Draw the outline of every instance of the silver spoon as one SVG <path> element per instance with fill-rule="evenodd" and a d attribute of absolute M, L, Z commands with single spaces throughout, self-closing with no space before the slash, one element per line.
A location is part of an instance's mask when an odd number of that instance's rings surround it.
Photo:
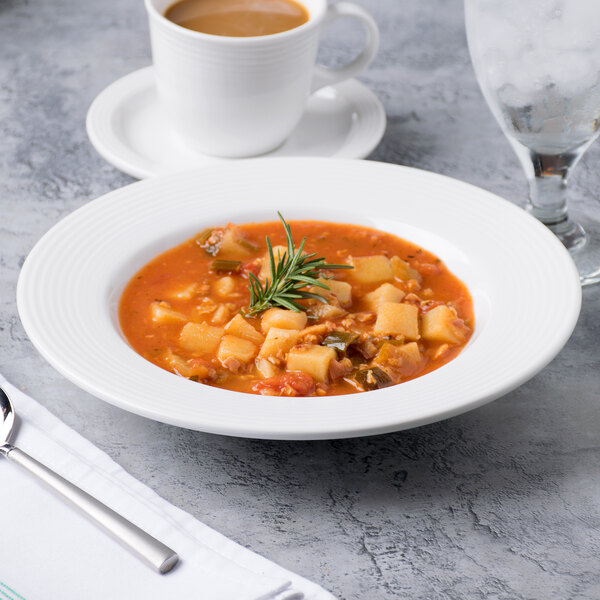
<path fill-rule="evenodd" d="M 154 569 L 163 574 L 171 570 L 178 562 L 178 555 L 172 550 L 76 486 L 9 443 L 15 420 L 15 413 L 11 402 L 4 390 L 0 386 L 0 454 L 18 464 L 51 488 L 58 494 L 78 508 L 95 523 Z"/>

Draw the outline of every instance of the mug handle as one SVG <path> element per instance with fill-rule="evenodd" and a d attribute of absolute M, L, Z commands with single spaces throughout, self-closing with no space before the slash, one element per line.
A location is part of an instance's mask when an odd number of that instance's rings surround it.
<path fill-rule="evenodd" d="M 366 34 L 365 46 L 360 54 L 348 64 L 339 68 L 330 68 L 319 65 L 315 65 L 311 89 L 312 93 L 323 87 L 334 84 L 358 75 L 366 69 L 376 55 L 379 45 L 379 29 L 373 17 L 361 7 L 351 2 L 339 2 L 329 6 L 322 27 L 326 27 L 335 19 L 346 16 L 358 19 L 362 24 Z"/>

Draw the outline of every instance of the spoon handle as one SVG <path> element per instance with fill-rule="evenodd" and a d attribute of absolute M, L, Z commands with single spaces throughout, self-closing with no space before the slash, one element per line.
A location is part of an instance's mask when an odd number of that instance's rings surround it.
<path fill-rule="evenodd" d="M 93 497 L 19 449 L 10 446 L 4 448 L 6 457 L 18 464 L 51 488 L 58 494 L 78 508 L 95 523 L 154 569 L 163 574 L 171 570 L 178 563 L 178 557 L 175 552 Z"/>

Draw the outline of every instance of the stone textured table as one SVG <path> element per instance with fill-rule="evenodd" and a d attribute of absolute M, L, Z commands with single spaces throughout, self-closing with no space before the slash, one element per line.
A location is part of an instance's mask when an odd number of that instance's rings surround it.
<path fill-rule="evenodd" d="M 560 355 L 536 377 L 504 398 L 468 414 L 414 430 L 363 439 L 311 442 L 280 442 L 234 439 L 184 430 L 150 421 L 116 409 L 79 390 L 50 367 L 31 345 L 20 324 L 15 303 L 15 287 L 20 266 L 37 239 L 58 220 L 95 197 L 133 181 L 103 161 L 87 141 L 84 116 L 94 96 L 115 79 L 151 62 L 143 1 L 3 0 L 0 4 L 0 325 L 1 371 L 168 500 L 246 546 L 319 583 L 344 600 L 541 599 L 600 599 L 600 288 L 585 290 L 582 313 L 574 334 Z M 478 90 L 467 53 L 461 0 L 362 0 L 381 26 L 382 46 L 376 61 L 363 78 L 384 102 L 389 120 L 386 136 L 371 158 L 435 171 L 474 183 L 520 204 L 527 194 L 523 173 Z M 571 178 L 571 201 L 600 217 L 598 200 L 600 145 L 590 148 Z M 355 28 L 338 24 L 322 45 L 322 58 L 332 64 L 347 61 L 361 44 Z"/>

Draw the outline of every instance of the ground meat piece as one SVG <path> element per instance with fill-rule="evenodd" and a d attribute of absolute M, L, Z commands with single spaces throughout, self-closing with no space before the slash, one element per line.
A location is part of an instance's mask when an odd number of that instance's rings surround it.
<path fill-rule="evenodd" d="M 237 359 L 233 357 L 229 357 L 221 361 L 224 367 L 233 373 L 238 373 L 241 367 L 242 367 L 242 363 Z"/>
<path fill-rule="evenodd" d="M 426 300 L 421 303 L 420 309 L 420 313 L 423 314 L 431 310 L 437 306 L 444 304 L 443 302 L 439 301 L 430 300 Z"/>
<path fill-rule="evenodd" d="M 406 294 L 402 301 L 404 303 L 413 305 L 418 307 L 420 306 L 422 301 L 421 298 L 414 293 L 410 293 Z"/>
<path fill-rule="evenodd" d="M 216 325 L 223 325 L 229 320 L 230 316 L 230 309 L 225 305 L 221 304 L 215 311 L 211 320 L 212 323 Z"/>
<path fill-rule="evenodd" d="M 408 292 L 415 292 L 420 290 L 421 286 L 419 282 L 415 279 L 410 279 L 405 283 L 405 287 Z"/>
<path fill-rule="evenodd" d="M 377 354 L 378 350 L 377 346 L 369 339 L 365 339 L 355 346 L 361 354 L 367 359 L 371 359 Z"/>
<path fill-rule="evenodd" d="M 224 235 L 224 230 L 221 228 L 216 228 L 211 231 L 210 235 L 204 242 L 200 244 L 200 247 L 204 249 L 208 254 L 215 256 L 218 252 L 222 242 Z"/>
<path fill-rule="evenodd" d="M 331 321 L 326 321 L 328 322 L 307 327 L 300 332 L 298 339 L 298 343 L 320 343 L 328 333 L 338 328 L 337 324 Z"/>
<path fill-rule="evenodd" d="M 216 370 L 208 361 L 198 358 L 192 358 L 187 360 L 187 365 L 195 372 L 189 377 L 196 381 L 207 381 L 214 380 L 216 376 Z"/>
<path fill-rule="evenodd" d="M 282 367 L 283 365 L 284 367 L 286 354 L 283 350 L 278 350 L 276 354 L 274 355 L 269 356 L 267 359 L 270 363 L 277 367 Z"/>
<path fill-rule="evenodd" d="M 422 263 L 415 263 L 413 266 L 421 275 L 426 276 L 433 276 L 437 275 L 441 272 L 441 268 L 438 264 Z"/>
<path fill-rule="evenodd" d="M 351 360 L 347 358 L 345 358 L 339 361 L 335 360 L 331 360 L 329 367 L 329 376 L 332 381 L 335 381 L 344 377 L 350 373 L 353 369 L 353 366 Z"/>
<path fill-rule="evenodd" d="M 206 297 L 201 299 L 199 303 L 195 306 L 194 311 L 197 314 L 206 314 L 214 312 L 217 308 L 217 304 L 209 297 Z"/>
<path fill-rule="evenodd" d="M 252 387 L 253 391 L 262 395 L 283 396 L 308 396 L 314 392 L 316 388 L 315 380 L 308 374 L 301 372 L 295 372 L 293 373 L 286 373 L 282 375 L 265 379 L 254 383 Z"/>
<path fill-rule="evenodd" d="M 368 311 L 363 312 L 359 312 L 352 315 L 358 322 L 363 323 L 373 323 L 376 319 L 376 313 Z"/>
<path fill-rule="evenodd" d="M 442 357 L 447 353 L 450 348 L 449 344 L 442 344 L 438 346 L 432 354 L 431 357 L 434 361 Z"/>
<path fill-rule="evenodd" d="M 241 271 L 242 276 L 248 277 L 249 272 L 257 276 L 261 269 L 262 263 L 263 258 L 259 258 L 247 263 L 242 266 Z"/>

